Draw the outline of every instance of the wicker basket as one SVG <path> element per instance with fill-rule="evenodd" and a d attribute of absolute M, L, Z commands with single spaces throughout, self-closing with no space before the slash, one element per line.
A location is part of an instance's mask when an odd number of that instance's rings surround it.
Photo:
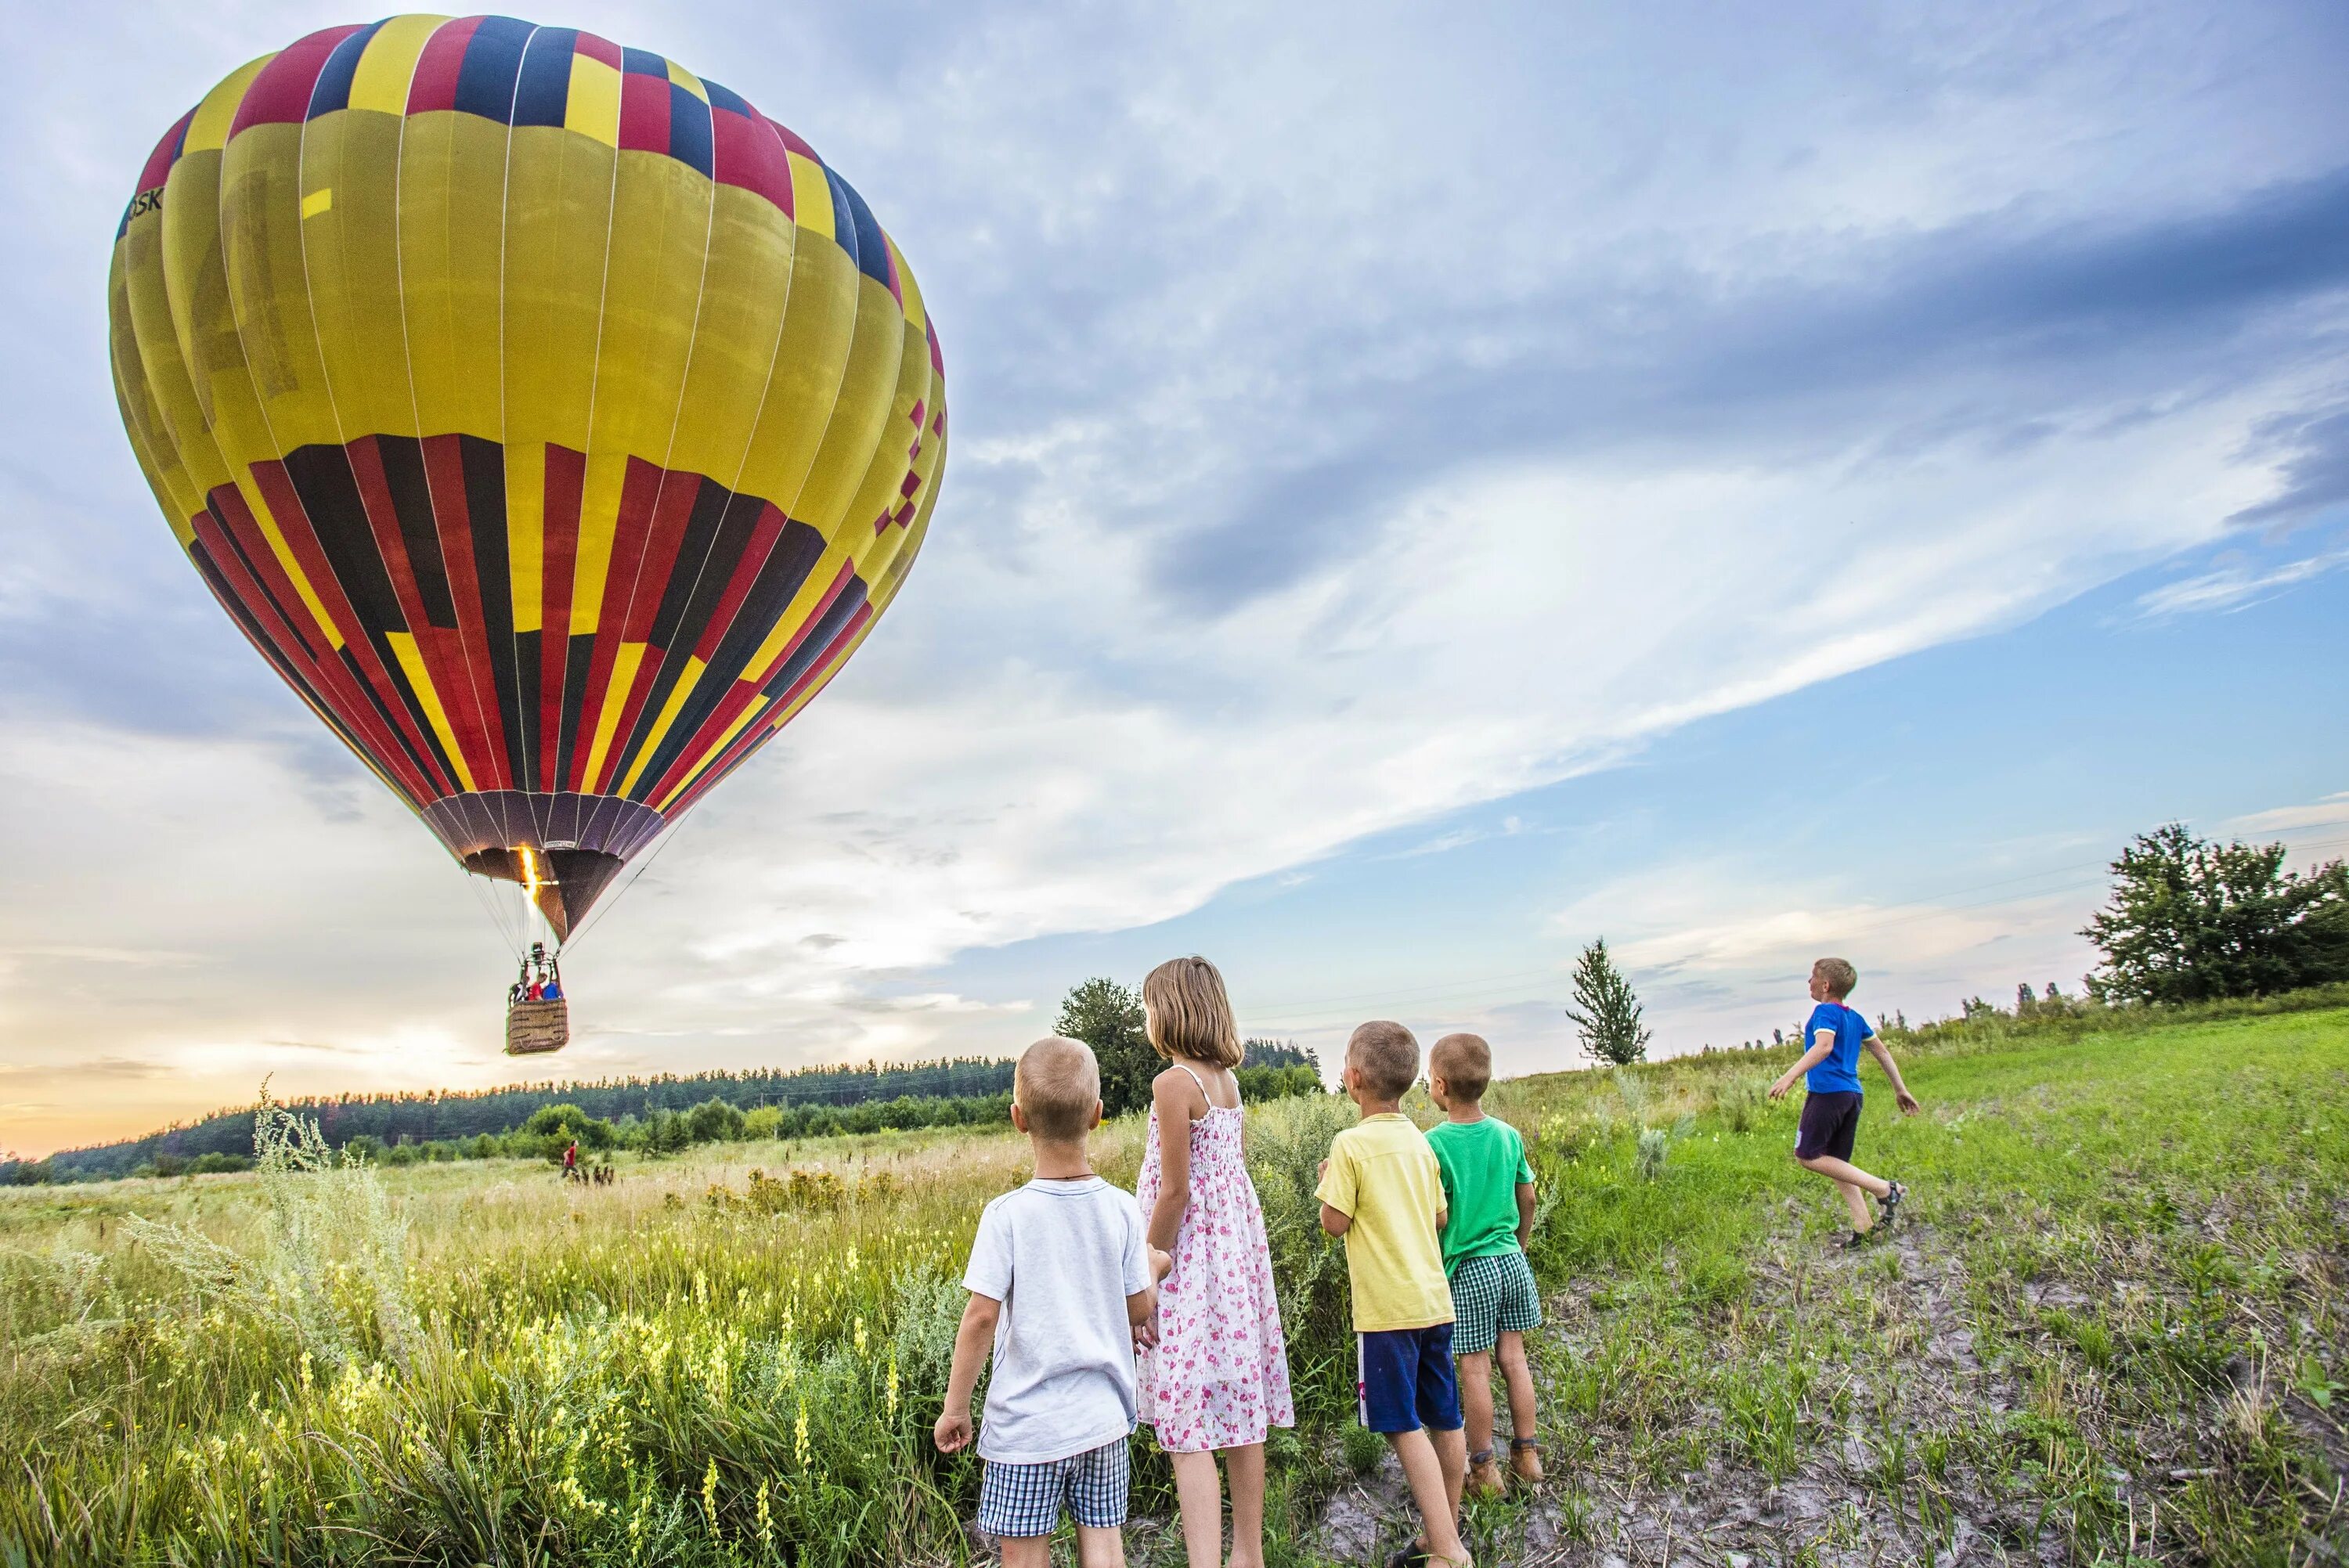
<path fill-rule="evenodd" d="M 510 1004 L 507 1018 L 505 1053 L 511 1055 L 538 1054 L 561 1049 L 568 1041 L 567 1000 L 521 1001 Z"/>

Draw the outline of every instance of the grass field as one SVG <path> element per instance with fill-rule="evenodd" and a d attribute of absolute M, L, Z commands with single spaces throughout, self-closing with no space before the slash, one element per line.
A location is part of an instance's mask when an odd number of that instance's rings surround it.
<path fill-rule="evenodd" d="M 1839 1205 L 1787 1159 L 1795 1110 L 1761 1096 L 1787 1053 L 1737 1055 L 1511 1081 L 1487 1102 L 1531 1137 L 1545 1204 L 1535 1256 L 1553 1308 L 1536 1347 L 1553 1484 L 1474 1511 L 1479 1562 L 2338 1562 L 2349 1377 L 2349 1012 L 2335 1008 L 2123 1028 L 1953 1033 L 1905 1061 L 1926 1114 L 1904 1123 L 1873 1101 L 1858 1160 L 1912 1182 L 1913 1218 L 1865 1253 L 1832 1253 Z M 1024 1178 L 1024 1145 L 1010 1136 L 936 1132 L 724 1149 L 623 1167 L 613 1188 L 563 1187 L 543 1166 L 495 1162 L 275 1177 L 258 1173 L 0 1191 L 0 1561 L 39 1563 L 849 1563 L 963 1561 L 978 1470 L 928 1449 L 960 1294 L 951 1285 L 981 1202 Z M 1276 1562 L 1353 1561 L 1402 1540 L 1394 1483 L 1353 1429 L 1341 1260 L 1313 1226 L 1312 1167 L 1352 1108 L 1310 1098 L 1251 1111 L 1250 1157 L 1272 1229 L 1300 1405 L 1300 1429 L 1272 1447 Z M 1164 1463 L 1140 1443 L 1134 1558 L 1179 1563 Z M 1130 1185 L 1141 1131 L 1129 1121 L 1099 1135 L 1098 1166 Z"/>

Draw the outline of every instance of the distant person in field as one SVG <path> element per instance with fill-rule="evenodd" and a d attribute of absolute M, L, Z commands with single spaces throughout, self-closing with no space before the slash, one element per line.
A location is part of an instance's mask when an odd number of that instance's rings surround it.
<path fill-rule="evenodd" d="M 1847 1250 L 1866 1243 L 1876 1226 L 1866 1198 L 1872 1193 L 1879 1202 L 1884 1224 L 1891 1224 L 1909 1192 L 1905 1184 L 1874 1176 L 1850 1163 L 1864 1097 L 1857 1069 L 1862 1047 L 1878 1061 L 1890 1081 L 1901 1113 L 1913 1116 L 1920 1109 L 1889 1051 L 1863 1016 L 1845 1004 L 1858 981 L 1855 967 L 1843 958 L 1818 959 L 1810 975 L 1809 994 L 1816 1005 L 1803 1031 L 1809 1048 L 1768 1091 L 1773 1101 L 1785 1097 L 1799 1078 L 1807 1083 L 1795 1152 L 1796 1162 L 1834 1181 L 1846 1202 L 1854 1228 L 1843 1244 Z"/>
<path fill-rule="evenodd" d="M 1161 964 L 1143 982 L 1146 1035 L 1154 1051 L 1173 1063 L 1154 1080 L 1150 1128 L 1137 1188 L 1151 1248 L 1172 1255 L 1172 1268 L 1160 1288 L 1155 1345 L 1142 1351 L 1138 1371 L 1140 1420 L 1150 1424 L 1172 1462 L 1189 1568 L 1263 1568 L 1264 1445 L 1269 1427 L 1296 1424 L 1282 1326 L 1261 1208 L 1241 1152 L 1243 1115 L 1237 1073 L 1244 1050 L 1224 982 L 1213 964 L 1195 955 Z M 1216 1463 L 1220 1453 L 1228 1476 L 1232 1533 L 1229 1557 L 1223 1556 L 1223 1509 Z"/>
<path fill-rule="evenodd" d="M 1511 1420 L 1510 1465 L 1516 1477 L 1529 1486 L 1544 1480 L 1536 1431 L 1536 1395 L 1522 1336 L 1542 1323 L 1538 1290 L 1526 1255 L 1536 1209 L 1536 1191 L 1522 1137 L 1512 1126 L 1485 1114 L 1481 1102 L 1492 1078 L 1491 1047 L 1480 1036 L 1460 1032 L 1440 1038 L 1429 1053 L 1429 1094 L 1448 1118 L 1425 1134 L 1439 1165 L 1449 1215 L 1441 1238 L 1455 1319 L 1453 1345 L 1464 1418 L 1468 1491 L 1485 1498 L 1500 1494 L 1506 1484 L 1493 1449 L 1492 1363 L 1496 1347 L 1508 1390 Z"/>
<path fill-rule="evenodd" d="M 982 1212 L 963 1283 L 970 1294 L 956 1339 L 945 1406 L 933 1431 L 941 1452 L 957 1452 L 972 1441 L 971 1406 L 976 1379 L 992 1354 L 993 1367 L 977 1439 L 985 1469 L 977 1525 L 999 1540 L 1004 1568 L 1050 1568 L 1050 1539 L 1064 1511 L 1076 1522 L 1081 1568 L 1120 1568 L 1130 1483 L 1128 1441 L 1136 1415 L 1135 1346 L 1146 1336 L 1169 1259 L 1147 1244 L 1144 1222 L 1133 1197 L 1094 1173 L 1087 1159 L 1086 1136 L 1102 1119 L 1099 1068 L 1091 1048 L 1055 1036 L 1028 1047 L 1016 1068 L 1012 1119 L 1031 1142 L 1035 1173 L 1030 1183 L 988 1202 Z"/>
<path fill-rule="evenodd" d="M 1317 1191 L 1323 1230 L 1345 1240 L 1358 1357 L 1358 1413 L 1363 1427 L 1386 1437 L 1397 1457 L 1423 1522 L 1423 1536 L 1399 1561 L 1468 1568 L 1472 1561 L 1461 1537 L 1460 1512 L 1466 1454 L 1454 1354 L 1454 1306 L 1440 1245 L 1448 1213 L 1440 1167 L 1427 1139 L 1400 1109 L 1400 1100 L 1419 1076 L 1419 1047 L 1410 1029 L 1396 1022 L 1376 1021 L 1360 1026 L 1349 1039 L 1343 1081 L 1361 1119 L 1334 1138 Z"/>
<path fill-rule="evenodd" d="M 575 1139 L 569 1142 L 563 1155 L 563 1172 L 566 1181 L 576 1176 L 578 1146 Z"/>

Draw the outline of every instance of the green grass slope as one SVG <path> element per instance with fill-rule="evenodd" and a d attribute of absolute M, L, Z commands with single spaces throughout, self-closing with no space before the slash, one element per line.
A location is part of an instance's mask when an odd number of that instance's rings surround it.
<path fill-rule="evenodd" d="M 1999 1026 L 1946 1032 L 1903 1058 L 1925 1114 L 1902 1121 L 1878 1093 L 1861 1130 L 1858 1163 L 1911 1182 L 1916 1201 L 1898 1231 L 1857 1255 L 1834 1252 L 1841 1205 L 1789 1159 L 1796 1109 L 1762 1098 L 1787 1053 L 1742 1054 L 1497 1085 L 1488 1106 L 1530 1136 L 1544 1204 L 1536 1253 L 1551 1320 L 1534 1338 L 1552 1482 L 1471 1511 L 1479 1563 L 2304 1562 L 2340 1534 L 2349 1190 L 2349 1010 L 2155 1024 L 2116 1019 L 2001 1038 Z M 612 1188 L 567 1188 L 518 1161 L 270 1179 L 263 1173 L 0 1191 L 0 1445 L 21 1461 L 0 1475 L 0 1562 L 854 1563 L 965 1561 L 978 1467 L 929 1450 L 969 1229 L 983 1201 L 1024 1177 L 1024 1146 L 1003 1134 L 929 1132 L 625 1159 Z M 1249 1155 L 1273 1237 L 1302 1424 L 1272 1443 L 1271 1555 L 1281 1564 L 1361 1561 L 1406 1538 L 1392 1466 L 1353 1429 L 1341 1258 L 1313 1227 L 1312 1168 L 1351 1107 L 1312 1097 L 1251 1109 Z M 1133 1560 L 1181 1562 L 1164 1461 L 1139 1441 Z M 1129 1118 L 1097 1137 L 1098 1167 L 1131 1184 L 1142 1131 Z"/>

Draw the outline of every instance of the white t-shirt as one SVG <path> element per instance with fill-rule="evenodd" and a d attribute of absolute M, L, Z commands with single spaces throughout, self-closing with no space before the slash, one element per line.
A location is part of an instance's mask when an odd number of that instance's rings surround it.
<path fill-rule="evenodd" d="M 1144 1222 L 1134 1196 L 1096 1176 L 1079 1181 L 1040 1180 L 990 1201 L 982 1212 L 963 1283 L 967 1289 L 1002 1303 L 978 1443 L 980 1457 L 997 1463 L 1040 1463 L 1072 1457 L 1129 1435 L 1134 1427 L 1136 1405 L 1134 1358 L 1125 1299 L 1150 1285 Z"/>

